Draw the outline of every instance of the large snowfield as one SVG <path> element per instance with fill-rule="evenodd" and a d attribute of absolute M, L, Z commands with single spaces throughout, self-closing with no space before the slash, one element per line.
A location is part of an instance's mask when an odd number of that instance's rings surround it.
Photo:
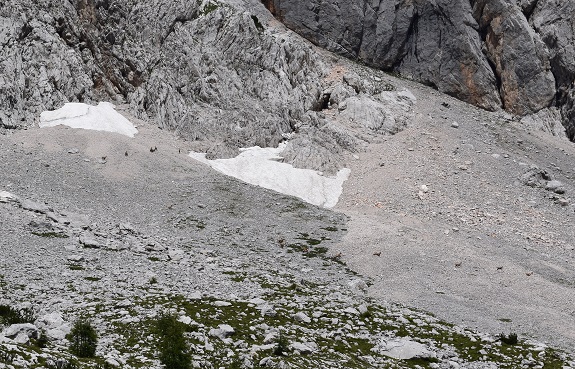
<path fill-rule="evenodd" d="M 241 153 L 236 158 L 209 160 L 205 158 L 206 154 L 191 152 L 191 157 L 225 174 L 239 179 L 245 182 L 299 198 L 311 204 L 328 208 L 335 206 L 342 192 L 343 183 L 349 178 L 350 170 L 345 168 L 340 170 L 335 177 L 327 177 L 314 170 L 295 168 L 289 164 L 280 162 L 281 158 L 280 154 L 285 149 L 285 143 L 275 148 L 264 148 L 256 147 L 241 149 Z"/>

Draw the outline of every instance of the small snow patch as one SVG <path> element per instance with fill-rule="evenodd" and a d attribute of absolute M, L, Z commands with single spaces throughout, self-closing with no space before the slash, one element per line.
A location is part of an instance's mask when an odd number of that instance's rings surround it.
<path fill-rule="evenodd" d="M 314 170 L 294 168 L 291 164 L 279 162 L 282 158 L 280 154 L 286 146 L 285 142 L 276 148 L 264 148 L 256 147 L 241 149 L 241 153 L 236 158 L 209 160 L 205 158 L 206 154 L 190 152 L 191 157 L 225 174 L 239 179 L 245 182 L 299 198 L 311 204 L 328 208 L 335 206 L 342 192 L 343 183 L 349 178 L 350 170 L 346 168 L 339 170 L 335 177 L 327 177 Z"/>
<path fill-rule="evenodd" d="M 106 102 L 100 102 L 97 106 L 93 106 L 82 103 L 66 103 L 62 108 L 52 111 L 45 111 L 41 113 L 39 126 L 42 128 L 60 125 L 65 125 L 73 128 L 77 128 L 117 133 L 132 137 L 138 132 L 131 122 L 116 111 L 113 104 Z"/>

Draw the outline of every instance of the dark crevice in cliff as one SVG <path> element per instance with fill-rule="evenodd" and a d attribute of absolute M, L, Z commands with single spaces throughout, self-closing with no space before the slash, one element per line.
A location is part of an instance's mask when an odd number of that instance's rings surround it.
<path fill-rule="evenodd" d="M 505 109 L 505 105 L 504 100 L 502 94 L 502 89 L 503 85 L 501 77 L 497 70 L 497 68 L 495 64 L 491 59 L 489 56 L 485 55 L 486 59 L 494 77 L 495 77 L 496 87 L 499 95 L 501 99 L 501 103 L 504 110 Z"/>
<path fill-rule="evenodd" d="M 522 12 L 527 20 L 529 21 L 535 10 L 538 4 L 538 1 L 540 0 L 535 0 L 533 1 L 522 8 Z"/>
<path fill-rule="evenodd" d="M 329 100 L 330 102 L 331 94 L 329 93 L 322 93 L 319 97 L 318 99 L 312 107 L 313 112 L 314 111 L 321 111 L 327 109 L 329 109 L 330 105 Z"/>
<path fill-rule="evenodd" d="M 194 14 L 190 15 L 181 15 L 175 18 L 170 25 L 167 32 L 166 33 L 161 39 L 160 44 L 163 45 L 168 37 L 175 32 L 175 28 L 177 24 L 183 24 L 190 21 L 194 19 L 194 17 L 198 17 L 194 11 Z"/>
<path fill-rule="evenodd" d="M 570 98 L 565 99 L 567 100 L 566 104 L 562 108 L 561 112 L 563 119 L 563 124 L 566 129 L 566 134 L 570 141 L 575 141 L 575 91 L 572 91 Z"/>
<path fill-rule="evenodd" d="M 261 1 L 267 10 L 275 17 L 279 15 L 275 6 L 275 1 L 277 1 L 279 4 L 279 0 L 262 0 Z"/>
<path fill-rule="evenodd" d="M 365 1 L 364 3 L 363 12 L 363 19 L 364 19 L 361 23 L 361 27 L 360 38 L 357 44 L 356 50 L 353 51 L 356 52 L 358 61 L 360 59 L 360 55 L 362 47 L 364 41 L 365 31 L 365 26 L 366 22 L 365 21 L 368 5 Z"/>
<path fill-rule="evenodd" d="M 415 12 L 412 17 L 406 34 L 402 44 L 398 49 L 397 56 L 388 71 L 396 73 L 400 73 L 400 68 L 402 64 L 404 59 L 407 55 L 410 47 L 414 47 L 414 53 L 417 59 L 417 47 L 415 41 L 417 37 L 418 29 L 419 13 Z"/>
<path fill-rule="evenodd" d="M 475 18 L 479 25 L 477 32 L 481 41 L 482 46 L 482 50 L 483 56 L 487 62 L 490 68 L 491 72 L 495 79 L 496 89 L 501 100 L 502 108 L 505 109 L 505 103 L 502 94 L 503 83 L 495 62 L 489 54 L 487 50 L 487 39 L 489 31 L 490 25 L 488 24 L 482 24 L 481 19 L 483 15 L 484 8 L 483 7 L 479 10 L 479 14 Z"/>
<path fill-rule="evenodd" d="M 408 33 L 410 36 L 410 40 L 409 44 L 413 45 L 413 49 L 414 55 L 419 63 L 420 62 L 418 48 L 417 40 L 419 31 L 418 28 L 419 14 L 415 13 L 409 28 Z"/>

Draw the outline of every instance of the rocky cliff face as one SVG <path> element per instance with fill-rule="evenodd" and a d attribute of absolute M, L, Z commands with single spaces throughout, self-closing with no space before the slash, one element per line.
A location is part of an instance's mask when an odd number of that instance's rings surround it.
<path fill-rule="evenodd" d="M 41 111 L 60 107 L 65 102 L 87 102 L 105 100 L 130 104 L 134 114 L 181 133 L 191 140 L 213 139 L 209 147 L 216 147 L 220 154 L 230 153 L 239 145 L 273 146 L 287 134 L 313 119 L 305 113 L 313 110 L 321 91 L 319 81 L 324 68 L 308 45 L 301 45 L 263 31 L 264 27 L 256 15 L 245 11 L 248 4 L 239 10 L 228 4 L 205 1 L 133 1 L 79 0 L 61 3 L 11 0 L 0 2 L 0 123 L 3 128 L 25 127 L 37 120 Z"/>
<path fill-rule="evenodd" d="M 363 77 L 341 70 L 334 74 L 334 61 L 320 54 L 311 45 L 287 30 L 271 16 L 259 0 L 194 1 L 76 0 L 62 3 L 7 0 L 0 2 L 0 130 L 34 125 L 42 111 L 55 109 L 67 102 L 94 102 L 104 100 L 129 106 L 133 115 L 173 131 L 195 143 L 194 150 L 208 152 L 208 158 L 236 156 L 239 147 L 274 146 L 289 137 L 291 142 L 284 159 L 297 166 L 333 172 L 342 166 L 340 155 L 343 149 L 356 150 L 358 140 L 365 141 L 365 135 L 395 133 L 405 126 L 406 118 L 397 116 L 405 113 L 404 104 L 396 104 L 395 98 L 385 91 L 389 88 L 374 79 L 373 73 L 363 73 Z M 349 133 L 359 121 L 364 132 Z M 320 111 L 330 106 L 336 107 L 328 117 Z"/>
<path fill-rule="evenodd" d="M 554 0 L 471 0 L 403 1 L 359 0 L 305 1 L 265 0 L 266 7 L 289 27 L 321 46 L 368 64 L 427 84 L 458 98 L 489 110 L 501 107 L 514 114 L 525 115 L 556 105 L 562 110 L 563 122 L 571 139 L 575 138 L 573 103 L 575 74 L 574 49 L 575 2 Z"/>

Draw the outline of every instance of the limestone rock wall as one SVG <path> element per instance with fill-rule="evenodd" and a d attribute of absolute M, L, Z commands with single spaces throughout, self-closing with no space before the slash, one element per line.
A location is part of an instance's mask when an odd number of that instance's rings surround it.
<path fill-rule="evenodd" d="M 212 150 L 214 156 L 234 155 L 238 146 L 275 146 L 284 135 L 292 132 L 312 119 L 309 115 L 321 94 L 320 80 L 325 68 L 308 44 L 294 42 L 278 33 L 264 32 L 265 21 L 246 9 L 256 8 L 272 19 L 258 0 L 217 2 L 208 0 L 188 1 L 146 0 L 76 0 L 60 2 L 45 0 L 0 0 L 0 128 L 6 129 L 30 126 L 37 120 L 41 111 L 60 107 L 64 102 L 89 102 L 107 100 L 131 106 L 133 114 L 178 132 L 192 140 L 206 140 L 205 150 Z"/>
<path fill-rule="evenodd" d="M 571 139 L 575 137 L 575 126 L 573 104 L 575 73 L 574 44 L 575 0 L 422 0 L 418 1 L 390 0 L 262 0 L 268 9 L 289 27 L 319 45 L 348 57 L 435 87 L 439 90 L 481 107 L 491 110 L 501 108 L 518 115 L 532 114 L 546 107 L 557 106 L 562 110 L 563 122 Z"/>

